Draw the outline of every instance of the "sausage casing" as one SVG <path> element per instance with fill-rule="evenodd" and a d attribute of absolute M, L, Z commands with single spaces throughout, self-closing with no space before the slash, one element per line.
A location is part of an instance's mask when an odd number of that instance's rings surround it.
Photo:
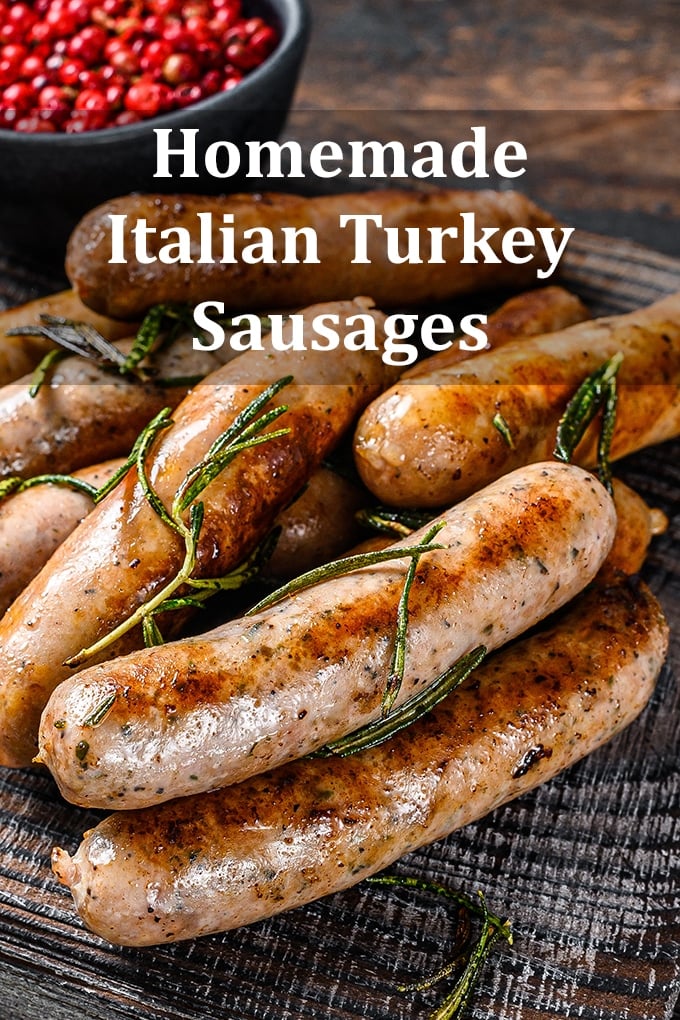
<path fill-rule="evenodd" d="M 249 352 L 233 360 L 193 389 L 174 414 L 174 425 L 159 437 L 147 461 L 148 478 L 168 508 L 188 471 L 200 464 L 212 445 L 240 412 L 273 381 L 293 373 L 294 379 L 273 401 L 289 408 L 268 430 L 287 427 L 290 433 L 242 451 L 202 493 L 204 515 L 193 577 L 220 577 L 241 563 L 268 533 L 279 510 L 294 498 L 317 465 L 355 421 L 361 409 L 395 376 L 376 351 L 349 351 L 341 348 L 330 352 Z M 39 716 L 53 688 L 73 671 L 64 662 L 112 630 L 177 575 L 183 561 L 184 545 L 152 508 L 133 470 L 81 523 L 9 609 L 0 623 L 0 764 L 17 766 L 28 765 L 36 752 Z M 379 334 L 383 317 L 361 300 L 312 308 L 306 322 L 307 328 L 315 314 L 328 310 L 346 315 L 358 311 L 374 317 Z M 106 658 L 141 644 L 139 628 L 105 651 Z"/>
<path fill-rule="evenodd" d="M 500 351 L 483 353 L 464 364 L 398 383 L 368 406 L 357 427 L 354 446 L 357 466 L 365 484 L 381 501 L 400 506 L 438 506 L 450 504 L 523 463 L 549 458 L 555 444 L 557 424 L 570 398 L 588 375 L 621 351 L 624 356 L 618 375 L 618 406 L 611 452 L 614 459 L 676 435 L 680 430 L 680 292 L 634 313 L 581 323 L 561 331 L 506 345 Z M 576 463 L 594 465 L 599 421 L 593 422 L 575 453 Z M 499 414 L 505 420 L 506 433 L 493 424 Z"/>
<path fill-rule="evenodd" d="M 4 613 L 11 603 L 44 565 L 55 550 L 93 508 L 92 499 L 86 493 L 59 485 L 48 483 L 12 495 L 0 504 L 0 614 Z M 78 471 L 74 477 L 96 487 L 101 487 L 122 464 L 122 460 L 115 460 Z"/>
<path fill-rule="evenodd" d="M 598 747 L 635 718 L 650 697 L 667 648 L 667 628 L 658 603 L 644 586 L 618 586 L 591 589 L 548 626 L 495 654 L 430 714 L 379 747 L 342 759 L 297 761 L 233 787 L 136 812 L 117 812 L 88 832 L 73 859 L 61 848 L 53 852 L 53 867 L 59 879 L 70 887 L 77 909 L 88 928 L 114 943 L 144 945 L 185 939 L 246 924 L 351 886 L 415 849 L 439 839 L 550 778 Z"/>
<path fill-rule="evenodd" d="M 589 312 L 577 296 L 558 286 L 550 286 L 528 291 L 510 298 L 488 317 L 486 325 L 480 327 L 487 337 L 486 350 L 496 350 L 501 346 L 518 339 L 555 331 L 590 318 Z M 467 359 L 474 353 L 455 345 L 423 360 L 402 374 L 401 379 L 417 378 L 449 367 Z"/>
<path fill-rule="evenodd" d="M 369 293 L 380 307 L 421 303 L 446 299 L 458 294 L 497 287 L 520 288 L 535 281 L 537 269 L 545 268 L 544 252 L 528 246 L 522 251 L 531 260 L 522 265 L 479 261 L 462 265 L 463 240 L 451 238 L 445 250 L 447 263 L 395 265 L 387 259 L 383 241 L 368 240 L 369 264 L 353 264 L 354 246 L 351 231 L 339 229 L 340 215 L 382 215 L 384 227 L 419 227 L 426 238 L 428 226 L 459 226 L 461 213 L 475 213 L 481 225 L 506 231 L 514 227 L 555 227 L 555 220 L 517 192 L 439 190 L 427 194 L 388 189 L 361 193 L 306 198 L 288 194 L 235 195 L 219 197 L 183 195 L 131 195 L 108 202 L 88 213 L 73 232 L 67 249 L 66 272 L 82 301 L 97 311 L 124 318 L 133 317 L 155 303 L 181 300 L 194 305 L 205 300 L 223 300 L 227 310 L 244 312 L 258 309 L 289 308 Z M 191 265 L 159 263 L 139 264 L 129 243 L 129 233 L 141 217 L 157 233 L 149 240 L 149 254 L 156 255 L 165 241 L 159 236 L 162 230 L 183 227 L 191 231 L 193 250 L 198 250 L 199 224 L 198 213 L 211 212 L 214 251 L 219 253 L 224 215 L 234 216 L 236 263 L 224 264 L 217 256 L 207 263 Z M 282 263 L 281 229 L 311 227 L 317 234 L 319 264 L 300 262 L 293 264 Z M 245 263 L 240 257 L 245 244 L 244 231 L 266 227 L 274 232 L 276 262 L 262 270 L 262 265 Z M 127 215 L 126 232 L 130 249 L 123 263 L 111 264 L 111 215 Z M 490 243 L 498 249 L 500 232 Z"/>
<path fill-rule="evenodd" d="M 305 754 L 377 718 L 390 669 L 398 607 L 409 562 L 402 558 L 356 571 L 302 591 L 278 605 L 195 638 L 144 650 L 86 670 L 60 684 L 47 705 L 40 726 L 40 760 L 50 768 L 65 798 L 82 805 L 136 807 L 232 783 Z M 611 497 L 593 476 L 571 465 L 548 463 L 516 471 L 442 515 L 438 541 L 444 547 L 422 555 L 410 593 L 404 676 L 397 704 L 431 683 L 462 656 L 481 644 L 492 650 L 515 637 L 576 595 L 595 575 L 612 544 L 616 517 Z M 413 545 L 421 530 L 394 547 Z"/>

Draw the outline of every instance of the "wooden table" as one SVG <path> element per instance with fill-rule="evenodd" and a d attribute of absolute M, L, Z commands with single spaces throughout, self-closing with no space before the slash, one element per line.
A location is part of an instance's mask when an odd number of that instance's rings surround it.
<path fill-rule="evenodd" d="M 454 141 L 472 124 L 487 123 L 494 138 L 520 138 L 529 150 L 530 168 L 521 188 L 578 228 L 639 242 L 668 255 L 680 256 L 679 8 L 676 0 L 546 4 L 538 0 L 375 0 L 315 0 L 313 36 L 287 133 L 310 144 L 322 137 L 430 138 Z M 587 1020 L 671 1020 L 680 989 L 677 960 L 680 949 L 680 902 L 677 891 L 680 795 L 672 748 L 677 746 L 677 693 L 668 672 L 647 723 L 547 788 L 510 805 L 431 852 L 406 859 L 402 870 L 487 889 L 500 910 L 511 903 L 519 937 L 517 947 L 490 964 L 472 1014 L 475 1020 L 531 1020 L 581 1017 Z M 359 1018 L 421 1020 L 437 998 L 405 999 L 396 995 L 389 958 L 432 952 L 447 930 L 440 911 L 424 924 L 415 907 L 398 900 L 388 908 L 360 889 L 244 932 L 155 955 L 123 950 L 111 954 L 73 925 L 67 898 L 38 912 L 21 900 L 22 890 L 49 886 L 44 839 L 22 810 L 27 792 L 51 819 L 56 838 L 74 841 L 84 816 L 74 822 L 45 779 L 8 776 L 1 796 L 4 846 L 12 847 L 14 874 L 5 891 L 10 927 L 0 918 L 0 966 L 6 1015 L 25 1020 L 46 1013 L 56 1020 L 171 1017 L 177 1020 L 315 1020 Z M 653 556 L 652 574 L 668 608 L 680 617 L 678 566 L 679 447 L 677 442 L 661 451 L 631 459 L 626 475 L 671 514 L 671 531 Z M 0 258 L 0 300 L 8 305 L 55 288 L 63 282 L 53 270 Z M 680 264 L 626 249 L 632 261 L 672 282 Z M 607 266 L 607 243 L 595 241 L 583 257 Z M 675 676 L 680 650 L 675 628 Z M 550 930 L 555 942 L 538 942 Z"/>

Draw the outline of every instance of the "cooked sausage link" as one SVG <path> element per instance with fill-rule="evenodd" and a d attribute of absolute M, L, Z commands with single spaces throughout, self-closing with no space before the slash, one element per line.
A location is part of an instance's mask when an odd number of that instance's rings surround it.
<path fill-rule="evenodd" d="M 54 849 L 53 868 L 60 880 L 70 887 L 78 912 L 90 930 L 114 943 L 144 945 L 191 938 L 253 922 L 353 885 L 411 851 L 439 839 L 556 775 L 609 739 L 637 716 L 650 696 L 667 648 L 667 629 L 658 603 L 644 586 L 618 585 L 584 594 L 548 627 L 496 653 L 431 713 L 381 746 L 345 759 L 297 761 L 227 789 L 136 812 L 117 812 L 88 832 L 73 859 L 62 849 Z"/>
<path fill-rule="evenodd" d="M 618 408 L 611 452 L 614 459 L 680 433 L 680 292 L 631 314 L 581 323 L 564 330 L 504 346 L 501 350 L 483 353 L 466 363 L 398 383 L 368 406 L 359 423 L 354 441 L 357 466 L 365 484 L 381 501 L 400 506 L 442 506 L 462 498 L 523 463 L 542 460 L 552 455 L 558 422 L 569 399 L 587 376 L 620 351 L 625 356 L 618 374 Z M 594 465 L 599 422 L 594 421 L 575 453 L 576 463 Z M 494 424 L 499 414 L 506 423 L 506 434 Z"/>
<path fill-rule="evenodd" d="M 22 326 L 37 325 L 40 321 L 40 316 L 46 314 L 86 322 L 92 325 L 111 342 L 134 333 L 134 323 L 117 321 L 97 314 L 83 304 L 72 290 L 65 290 L 0 312 L 0 387 L 5 385 L 32 371 L 46 354 L 56 346 L 52 342 L 41 337 L 19 336 L 6 336 L 7 331 Z"/>
<path fill-rule="evenodd" d="M 383 238 L 369 237 L 368 254 L 371 264 L 353 264 L 354 244 L 351 230 L 338 228 L 341 215 L 382 215 L 384 227 L 418 227 L 426 239 L 428 227 L 460 227 L 460 213 L 474 213 L 484 226 L 501 228 L 490 244 L 496 249 L 502 232 L 520 226 L 532 229 L 555 226 L 555 220 L 519 193 L 511 192 L 441 190 L 427 193 L 387 190 L 309 198 L 286 194 L 235 195 L 212 198 L 190 195 L 130 195 L 105 203 L 87 214 L 73 232 L 67 249 L 66 272 L 83 302 L 97 311 L 120 317 L 134 317 L 154 303 L 180 300 L 194 305 L 205 300 L 223 300 L 228 311 L 297 307 L 368 292 L 380 307 L 437 301 L 468 292 L 503 287 L 518 289 L 535 281 L 537 270 L 548 264 L 543 252 L 527 247 L 522 253 L 533 257 L 524 265 L 482 263 L 460 264 L 464 247 L 461 239 L 447 239 L 444 264 L 392 264 L 387 257 Z M 224 215 L 234 216 L 236 262 L 228 265 L 215 256 L 211 262 L 191 266 L 159 263 L 139 264 L 128 234 L 141 217 L 157 233 L 149 240 L 149 255 L 156 255 L 165 241 L 160 235 L 164 229 L 182 227 L 190 229 L 194 250 L 198 249 L 199 226 L 198 213 L 213 213 L 213 251 L 219 254 Z M 317 233 L 319 263 L 283 264 L 282 227 L 312 227 Z M 274 232 L 275 263 L 266 267 L 242 261 L 246 230 L 263 227 Z M 126 215 L 127 261 L 111 265 L 111 215 Z"/>
<path fill-rule="evenodd" d="M 0 503 L 0 614 L 4 613 L 8 607 L 44 565 L 56 549 L 93 508 L 92 499 L 85 493 L 62 486 L 48 483 L 15 494 Z M 123 460 L 114 460 L 76 472 L 75 477 L 96 487 L 101 487 L 122 464 Z"/>
<path fill-rule="evenodd" d="M 409 560 L 400 559 L 341 576 L 300 592 L 278 605 L 195 638 L 144 650 L 89 669 L 65 681 L 53 694 L 40 723 L 40 755 L 68 800 L 93 806 L 136 807 L 232 783 L 302 755 L 378 717 L 390 667 L 398 608 Z M 398 702 L 416 693 L 477 645 L 498 648 L 568 601 L 595 576 L 613 541 L 615 514 L 612 500 L 594 476 L 570 465 L 548 463 L 514 472 L 441 516 L 444 526 L 436 538 L 444 547 L 422 555 L 410 594 L 404 677 Z M 88 722 L 106 704 L 108 714 L 94 727 Z M 421 530 L 395 547 L 408 546 L 424 536 Z"/>
<path fill-rule="evenodd" d="M 140 432 L 161 409 L 178 405 L 190 388 L 189 377 L 209 375 L 224 363 L 224 358 L 215 353 L 192 350 L 190 337 L 185 336 L 150 357 L 146 364 L 159 382 L 123 378 L 92 362 L 76 356 L 67 358 L 57 366 L 35 396 L 31 395 L 32 375 L 0 388 L 0 477 L 16 475 L 26 478 L 45 473 L 69 473 L 94 462 L 127 455 Z M 131 350 L 132 340 L 117 345 L 124 354 Z"/>
<path fill-rule="evenodd" d="M 148 477 L 168 508 L 188 471 L 201 463 L 214 441 L 231 425 L 238 414 L 271 383 L 292 373 L 294 380 L 274 401 L 289 408 L 268 430 L 288 427 L 290 433 L 241 452 L 201 495 L 204 513 L 194 577 L 221 577 L 242 562 L 268 533 L 278 512 L 298 493 L 314 469 L 352 425 L 363 407 L 394 378 L 394 371 L 385 366 L 378 351 L 350 351 L 340 348 L 334 351 L 300 352 L 249 352 L 233 360 L 195 387 L 174 413 L 174 425 L 159 437 L 147 460 Z M 73 671 L 64 662 L 109 632 L 175 577 L 183 562 L 184 547 L 177 535 L 163 522 L 150 505 L 134 470 L 95 508 L 61 546 L 0 621 L 0 764 L 17 766 L 28 765 L 36 751 L 39 716 L 53 688 Z M 306 344 L 314 315 L 330 310 L 345 319 L 355 311 L 374 316 L 378 335 L 384 317 L 361 300 L 311 308 L 306 319 Z M 136 630 L 104 653 L 107 658 L 141 645 L 141 636 Z M 173 625 L 160 620 L 162 630 Z"/>
<path fill-rule="evenodd" d="M 513 341 L 558 330 L 590 318 L 589 312 L 577 296 L 557 285 L 524 292 L 509 299 L 488 317 L 487 325 L 481 327 L 487 336 L 486 350 L 497 350 L 502 346 Z M 455 345 L 423 360 L 402 374 L 402 379 L 415 378 L 446 368 L 468 359 L 475 353 Z"/>

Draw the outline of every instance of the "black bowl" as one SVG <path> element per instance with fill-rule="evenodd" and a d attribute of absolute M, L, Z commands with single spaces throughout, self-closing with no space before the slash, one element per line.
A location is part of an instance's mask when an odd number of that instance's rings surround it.
<path fill-rule="evenodd" d="M 249 15 L 264 14 L 278 25 L 282 39 L 273 54 L 231 91 L 223 92 L 185 108 L 136 124 L 78 134 L 22 134 L 0 129 L 0 247 L 18 257 L 55 266 L 63 265 L 65 246 L 69 234 L 82 215 L 100 202 L 133 191 L 216 193 L 247 187 L 246 182 L 235 177 L 220 181 L 206 173 L 201 154 L 214 141 L 226 140 L 242 144 L 249 140 L 275 140 L 285 122 L 303 58 L 309 31 L 309 19 L 305 0 L 253 0 L 245 5 Z M 156 179 L 156 137 L 153 131 L 157 128 L 197 128 L 196 142 L 198 179 Z M 182 141 L 177 131 L 172 133 L 172 143 Z"/>

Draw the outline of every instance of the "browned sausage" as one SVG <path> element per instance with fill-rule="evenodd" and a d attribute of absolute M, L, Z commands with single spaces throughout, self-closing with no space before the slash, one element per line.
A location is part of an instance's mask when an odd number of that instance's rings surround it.
<path fill-rule="evenodd" d="M 0 312 L 0 386 L 13 381 L 33 370 L 47 352 L 55 348 L 51 342 L 39 337 L 17 336 L 6 336 L 7 330 L 39 323 L 42 313 L 91 323 L 103 336 L 112 341 L 130 335 L 134 330 L 134 323 L 121 323 L 95 313 L 83 304 L 71 289 L 45 297 L 36 299 L 20 306 L 11 308 Z"/>
<path fill-rule="evenodd" d="M 0 503 L 0 614 L 4 613 L 11 603 L 44 565 L 55 550 L 93 508 L 93 501 L 86 493 L 55 484 L 44 484 L 10 496 Z M 77 472 L 75 477 L 96 487 L 102 486 L 121 465 L 123 460 L 114 460 Z"/>
<path fill-rule="evenodd" d="M 646 588 L 621 585 L 581 596 L 557 622 L 495 654 L 431 713 L 381 746 L 345 759 L 301 760 L 227 789 L 136 812 L 117 812 L 89 831 L 73 859 L 62 848 L 53 851 L 53 867 L 60 880 L 70 888 L 84 924 L 106 940 L 131 946 L 164 943 L 248 924 L 353 885 L 416 848 L 439 839 L 558 774 L 610 738 L 635 718 L 650 697 L 667 649 L 667 628 L 658 604 Z"/>
<path fill-rule="evenodd" d="M 311 476 L 305 489 L 297 500 L 277 517 L 276 523 L 282 529 L 273 553 L 265 568 L 265 576 L 286 580 L 338 557 L 357 540 L 362 532 L 353 515 L 366 503 L 367 493 L 362 487 L 350 481 L 331 468 L 321 467 Z"/>
<path fill-rule="evenodd" d="M 296 378 L 274 401 L 289 408 L 269 430 L 287 426 L 290 434 L 241 452 L 201 495 L 205 511 L 194 576 L 217 578 L 238 565 L 268 532 L 279 510 L 291 501 L 326 454 L 353 423 L 360 411 L 394 376 L 377 352 L 340 349 L 333 351 L 298 353 L 247 352 L 210 376 L 190 393 L 175 413 L 175 425 L 160 436 L 149 457 L 147 474 L 168 508 L 188 471 L 200 463 L 213 443 L 245 407 L 271 383 L 291 373 Z M 71 671 L 64 661 L 110 631 L 178 575 L 185 549 L 179 538 L 153 511 L 133 471 L 76 529 L 0 621 L 0 763 L 18 766 L 28 764 L 36 751 L 39 715 L 52 689 Z M 378 334 L 383 320 L 381 314 L 359 301 L 312 308 L 306 318 L 308 334 L 314 314 L 329 310 L 348 315 L 360 311 L 375 318 Z M 120 645 L 107 649 L 106 656 L 140 644 L 139 634 L 134 632 Z"/>
<path fill-rule="evenodd" d="M 642 497 L 619 479 L 613 479 L 613 486 L 617 520 L 614 542 L 598 576 L 600 580 L 614 577 L 619 573 L 631 575 L 637 573 L 644 563 L 651 540 L 656 535 L 662 534 L 668 526 L 668 520 L 663 512 L 658 509 L 649 507 Z M 344 554 L 350 555 L 384 549 L 398 541 L 396 535 L 378 534 L 365 539 Z"/>
<path fill-rule="evenodd" d="M 141 430 L 164 407 L 175 407 L 185 396 L 189 388 L 188 378 L 210 374 L 224 362 L 222 354 L 193 350 L 189 337 L 183 337 L 149 358 L 145 364 L 159 379 L 168 380 L 169 384 L 148 382 L 121 377 L 81 357 L 72 356 L 59 363 L 35 396 L 31 396 L 31 376 L 0 388 L 0 477 L 15 475 L 26 478 L 47 472 L 68 473 L 94 462 L 127 455 Z M 130 341 L 116 345 L 126 354 L 131 345 Z"/>
<path fill-rule="evenodd" d="M 197 637 L 149 649 L 88 669 L 65 681 L 53 694 L 40 722 L 40 759 L 48 765 L 66 799 L 92 806 L 138 807 L 235 782 L 300 756 L 376 718 L 390 671 L 399 602 L 409 561 L 402 558 L 341 576 L 300 592 L 280 604 Z M 612 500 L 593 476 L 569 464 L 532 465 L 509 475 L 441 516 L 444 526 L 437 537 L 443 547 L 423 555 L 409 597 L 404 675 L 399 702 L 432 683 L 451 663 L 480 645 L 497 649 L 569 600 L 595 576 L 614 538 L 615 514 Z M 407 547 L 424 532 L 403 540 Z"/>
<path fill-rule="evenodd" d="M 512 297 L 489 316 L 486 326 L 479 327 L 487 334 L 487 345 L 485 350 L 494 350 L 514 340 L 555 331 L 590 318 L 589 312 L 579 298 L 561 287 L 552 286 L 528 291 Z M 468 359 L 473 352 L 467 352 L 457 344 L 423 360 L 402 374 L 401 379 L 417 378 L 448 367 Z"/>
<path fill-rule="evenodd" d="M 265 308 L 289 308 L 369 293 L 380 307 L 436 301 L 463 293 L 493 288 L 520 288 L 535 282 L 537 270 L 545 268 L 544 252 L 530 246 L 522 251 L 532 259 L 523 265 L 483 262 L 460 264 L 464 249 L 460 239 L 447 239 L 444 251 L 447 262 L 396 265 L 387 260 L 384 238 L 369 241 L 368 252 L 370 264 L 353 264 L 354 244 L 350 229 L 339 229 L 340 215 L 381 214 L 384 227 L 419 227 L 426 239 L 429 227 L 461 227 L 461 213 L 474 213 L 482 226 L 506 231 L 517 226 L 530 229 L 555 227 L 555 220 L 517 192 L 439 190 L 428 194 L 391 190 L 307 198 L 286 194 L 234 195 L 219 198 L 187 195 L 131 195 L 108 202 L 87 214 L 72 234 L 67 250 L 66 271 L 81 300 L 97 311 L 121 317 L 137 316 L 154 303 L 179 300 L 194 305 L 205 300 L 224 300 L 227 310 L 247 311 Z M 162 230 L 184 227 L 191 231 L 193 252 L 198 250 L 199 224 L 197 213 L 212 212 L 214 258 L 204 264 L 139 264 L 131 244 L 130 231 L 141 218 L 158 233 L 149 240 L 149 256 L 156 256 L 167 240 L 159 237 Z M 317 233 L 319 263 L 282 264 L 282 227 L 312 227 Z M 265 266 L 243 262 L 244 230 L 264 227 L 274 231 L 276 264 Z M 127 215 L 125 263 L 111 264 L 111 215 Z M 234 215 L 236 264 L 221 263 L 221 231 L 224 215 Z M 490 243 L 498 251 L 500 233 Z"/>
<path fill-rule="evenodd" d="M 501 350 L 482 353 L 471 362 L 398 383 L 369 406 L 358 424 L 355 440 L 356 463 L 365 485 L 382 501 L 401 506 L 441 506 L 462 498 L 518 465 L 550 456 L 555 443 L 557 423 L 567 403 L 584 378 L 620 351 L 625 356 L 618 375 L 619 402 L 612 448 L 613 459 L 674 436 L 680 431 L 680 292 L 630 314 L 582 323 L 558 332 L 506 345 Z M 576 452 L 576 462 L 592 466 L 599 424 L 594 422 Z M 499 413 L 506 422 L 506 436 L 493 424 Z"/>

